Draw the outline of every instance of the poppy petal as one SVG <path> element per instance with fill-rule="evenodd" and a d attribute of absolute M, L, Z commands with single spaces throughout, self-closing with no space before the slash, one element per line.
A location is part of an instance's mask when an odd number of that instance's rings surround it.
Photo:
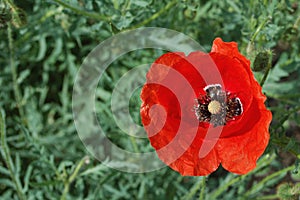
<path fill-rule="evenodd" d="M 220 38 L 216 38 L 213 42 L 211 52 L 215 52 L 221 54 L 226 55 L 232 58 L 237 59 L 243 64 L 246 66 L 248 66 L 250 68 L 246 67 L 246 70 L 250 73 L 248 74 L 252 74 L 250 67 L 250 62 L 247 58 L 240 53 L 238 49 L 238 44 L 235 42 L 222 42 L 224 41 Z"/>
<path fill-rule="evenodd" d="M 234 173 L 240 174 L 244 174 L 252 170 L 256 167 L 256 162 L 258 158 L 262 155 L 268 143 L 269 139 L 268 125 L 270 124 L 272 117 L 270 111 L 266 110 L 264 105 L 262 101 L 258 99 L 254 99 L 253 104 L 250 109 L 254 111 L 247 114 L 254 116 L 259 114 L 259 121 L 253 125 L 252 129 L 242 135 L 240 135 L 233 137 L 223 138 L 219 140 L 218 150 L 222 165 L 226 169 Z"/>

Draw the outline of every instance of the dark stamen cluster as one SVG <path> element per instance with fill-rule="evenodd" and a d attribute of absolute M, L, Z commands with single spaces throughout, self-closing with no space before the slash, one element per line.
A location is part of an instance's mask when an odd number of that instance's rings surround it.
<path fill-rule="evenodd" d="M 234 95 L 230 94 L 229 92 L 225 92 L 219 84 L 214 85 L 210 85 L 204 88 L 206 95 L 203 95 L 196 99 L 196 104 L 194 108 L 197 119 L 201 122 L 207 122 L 213 124 L 214 127 L 219 126 L 225 125 L 229 120 L 235 120 L 235 117 L 241 115 L 242 111 L 242 105 L 239 98 Z"/>

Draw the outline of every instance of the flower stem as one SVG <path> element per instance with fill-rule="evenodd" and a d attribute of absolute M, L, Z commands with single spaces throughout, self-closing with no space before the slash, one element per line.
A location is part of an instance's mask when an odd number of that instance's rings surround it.
<path fill-rule="evenodd" d="M 132 136 L 128 137 L 130 138 L 130 141 L 132 145 L 134 152 L 137 153 L 139 152 L 136 140 L 136 138 Z"/>
<path fill-rule="evenodd" d="M 211 195 L 211 199 L 215 199 L 220 195 L 229 187 L 237 182 L 238 182 L 248 175 L 250 174 L 245 174 L 247 175 L 239 176 L 231 180 L 227 183 L 220 187 Z"/>
<path fill-rule="evenodd" d="M 206 185 L 207 177 L 203 177 L 202 181 L 201 182 L 201 186 L 200 191 L 199 200 L 204 200 L 205 198 Z"/>
<path fill-rule="evenodd" d="M 8 4 L 13 11 L 17 10 L 17 8 L 11 0 L 4 0 L 6 4 Z"/>
<path fill-rule="evenodd" d="M 277 125 L 272 127 L 274 128 L 272 129 L 276 130 L 280 128 L 285 121 L 289 119 L 289 117 L 295 113 L 298 113 L 296 112 L 300 111 L 300 106 L 296 106 L 295 108 L 290 109 L 283 115 L 282 116 L 278 121 Z"/>
<path fill-rule="evenodd" d="M 279 199 L 278 195 L 276 194 L 272 195 L 268 195 L 255 198 L 257 199 L 255 200 L 270 200 Z"/>
<path fill-rule="evenodd" d="M 189 192 L 190 193 L 187 193 L 184 197 L 183 195 L 182 200 L 188 200 L 193 198 L 193 197 L 197 192 L 197 191 L 203 187 L 203 184 L 205 184 L 205 181 L 206 177 L 200 177 L 201 179 L 200 181 L 196 182 Z M 204 186 L 205 188 L 205 185 Z"/>
<path fill-rule="evenodd" d="M 70 185 L 75 179 L 77 176 L 81 168 L 85 163 L 87 159 L 89 159 L 86 155 L 85 157 L 81 159 L 75 168 L 73 172 L 69 177 L 67 180 L 65 180 L 63 193 L 62 194 L 60 199 L 62 200 L 66 200 L 66 197 L 69 191 Z"/>
<path fill-rule="evenodd" d="M 13 89 L 17 105 L 18 111 L 23 123 L 27 124 L 27 122 L 25 116 L 24 109 L 23 111 L 22 97 L 17 80 L 17 73 L 16 66 L 14 60 L 14 52 L 13 45 L 12 32 L 11 25 L 9 22 L 7 27 L 8 37 L 8 43 L 10 54 L 9 59 L 13 83 Z"/>
<path fill-rule="evenodd" d="M 257 36 L 262 29 L 269 21 L 269 19 L 270 21 L 272 17 L 271 16 L 267 16 L 269 17 L 266 17 L 263 21 L 257 28 L 251 38 L 247 46 L 247 53 L 251 58 L 254 54 L 255 50 L 254 42 Z"/>
<path fill-rule="evenodd" d="M 260 82 L 261 87 L 263 87 L 264 84 L 269 74 L 270 70 L 272 66 L 272 56 L 273 58 L 272 53 L 271 51 L 267 51 L 268 55 L 268 61 L 267 68 L 261 81 Z"/>
<path fill-rule="evenodd" d="M 299 100 L 300 96 L 300 93 L 294 92 L 296 93 L 281 95 L 269 93 L 267 93 L 267 96 L 277 100 L 284 103 L 288 105 L 288 104 L 292 104 L 291 105 L 295 103 L 293 99 L 294 98 L 298 98 Z"/>
<path fill-rule="evenodd" d="M 267 155 L 258 161 L 257 167 L 252 171 L 247 174 L 241 176 L 237 176 L 237 177 L 231 180 L 227 183 L 218 188 L 217 190 L 213 192 L 213 193 L 210 197 L 212 198 L 210 199 L 215 199 L 225 191 L 232 185 L 242 180 L 248 176 L 258 171 L 262 168 L 268 165 L 275 159 L 275 155 L 274 154 L 271 156 Z"/>
<path fill-rule="evenodd" d="M 157 12 L 150 17 L 138 24 L 128 29 L 133 29 L 138 28 L 144 26 L 157 18 L 165 12 L 169 10 L 174 5 L 179 1 L 176 0 L 172 0 L 174 1 L 169 2 L 167 5 Z"/>
<path fill-rule="evenodd" d="M 110 17 L 102 15 L 98 15 L 100 14 L 96 12 L 91 12 L 83 10 L 74 6 L 72 6 L 65 2 L 61 0 L 53 0 L 53 1 L 66 8 L 67 8 L 80 15 L 86 16 L 94 19 L 99 20 L 110 21 Z"/>
<path fill-rule="evenodd" d="M 9 148 L 6 142 L 6 135 L 5 114 L 1 107 L 0 110 L 0 127 L 1 145 L 1 152 L 8 169 L 12 180 L 15 186 L 15 188 L 17 192 L 17 194 L 20 200 L 25 200 L 27 199 L 22 189 L 22 187 L 19 180 L 18 181 L 18 177 L 15 176 L 13 163 L 12 160 L 9 150 Z"/>
<path fill-rule="evenodd" d="M 258 27 L 252 36 L 250 42 L 253 43 L 256 38 L 258 34 L 265 25 L 271 20 L 271 16 L 269 16 L 264 19 L 264 20 Z"/>
<path fill-rule="evenodd" d="M 263 187 L 267 182 L 276 177 L 282 174 L 283 173 L 288 173 L 286 172 L 290 171 L 295 168 L 294 166 L 291 166 L 287 167 L 272 174 L 266 177 L 261 181 L 257 184 L 255 184 L 255 187 L 253 187 L 245 193 L 245 197 L 249 197 L 251 194 L 255 193 L 257 188 L 263 188 Z"/>

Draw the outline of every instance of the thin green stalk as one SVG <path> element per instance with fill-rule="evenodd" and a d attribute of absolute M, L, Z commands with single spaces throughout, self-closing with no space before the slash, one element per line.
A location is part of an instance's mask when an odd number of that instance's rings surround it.
<path fill-rule="evenodd" d="M 137 139 L 133 136 L 128 137 L 130 138 L 130 141 L 132 145 L 133 149 L 135 153 L 138 153 L 139 151 L 136 140 Z"/>
<path fill-rule="evenodd" d="M 14 4 L 13 1 L 9 0 L 3 0 L 5 1 L 5 5 L 6 3 L 10 8 L 11 19 L 11 23 L 17 28 L 18 28 L 24 25 L 25 23 L 26 25 L 26 16 L 25 12 Z"/>
<path fill-rule="evenodd" d="M 265 166 L 269 165 L 275 158 L 275 157 L 274 153 L 270 158 L 270 156 L 266 156 L 262 158 L 262 159 L 258 161 L 257 167 L 252 171 L 247 174 L 241 176 L 237 176 L 237 177 L 231 180 L 227 183 L 223 185 L 213 192 L 211 196 L 210 195 L 210 199 L 215 199 L 225 191 L 232 185 L 242 180 L 248 176 L 258 171 Z"/>
<path fill-rule="evenodd" d="M 293 26 L 294 29 L 298 29 L 298 28 L 300 25 L 300 15 L 296 20 Z"/>
<path fill-rule="evenodd" d="M 227 190 L 227 188 L 234 184 L 238 182 L 250 174 L 250 173 L 245 175 L 239 176 L 231 180 L 227 183 L 218 188 L 211 196 L 211 199 L 215 199 L 220 195 L 226 190 Z"/>
<path fill-rule="evenodd" d="M 100 14 L 96 12 L 86 11 L 74 6 L 72 6 L 65 2 L 61 0 L 52 0 L 62 6 L 71 10 L 77 14 L 89 17 L 90 18 L 92 18 L 98 20 L 111 21 L 110 17 L 102 15 L 100 15 Z"/>
<path fill-rule="evenodd" d="M 128 29 L 133 29 L 138 28 L 144 26 L 154 20 L 167 11 L 174 5 L 179 1 L 176 0 L 172 0 L 174 1 L 169 2 L 167 5 L 157 12 L 150 17 L 138 24 Z"/>
<path fill-rule="evenodd" d="M 75 170 L 73 172 L 65 182 L 64 185 L 64 189 L 60 199 L 63 200 L 65 200 L 68 193 L 69 192 L 70 184 L 74 181 L 78 174 L 80 170 L 87 160 L 88 159 L 90 159 L 86 156 L 83 158 L 82 158 L 75 168 Z"/>
<path fill-rule="evenodd" d="M 20 116 L 23 122 L 24 123 L 26 124 L 25 114 L 23 109 L 22 98 L 18 83 L 17 82 L 17 72 L 14 60 L 14 54 L 13 43 L 12 34 L 11 25 L 9 22 L 7 28 L 8 35 L 8 39 L 10 55 L 9 57 L 10 63 L 11 72 L 13 81 L 13 89 L 16 100 L 17 106 L 19 113 Z"/>
<path fill-rule="evenodd" d="M 280 127 L 281 127 L 284 122 L 289 119 L 290 116 L 295 113 L 299 111 L 300 111 L 300 106 L 298 106 L 292 109 L 287 111 L 280 119 L 275 127 L 272 128 L 275 130 L 276 130 Z"/>
<path fill-rule="evenodd" d="M 269 16 L 264 19 L 264 20 L 258 27 L 255 31 L 250 40 L 247 47 L 247 53 L 251 58 L 254 54 L 255 50 L 254 42 L 258 34 L 262 29 L 269 21 L 271 18 L 271 16 Z"/>
<path fill-rule="evenodd" d="M 130 7 L 131 1 L 130 0 L 126 0 L 125 5 L 123 7 L 122 11 L 122 15 L 125 15 L 125 13 Z"/>
<path fill-rule="evenodd" d="M 270 200 L 279 199 L 278 195 L 276 194 L 272 195 L 268 195 L 255 198 L 257 199 L 255 200 Z"/>
<path fill-rule="evenodd" d="M 300 93 L 296 93 L 281 95 L 267 93 L 267 96 L 282 102 L 288 104 L 295 104 L 295 101 L 291 99 L 296 98 L 300 98 Z"/>
<path fill-rule="evenodd" d="M 190 193 L 187 193 L 183 198 L 182 196 L 182 200 L 188 200 L 193 198 L 193 197 L 197 192 L 203 185 L 203 179 L 205 184 L 205 181 L 206 177 L 200 177 L 202 178 L 201 181 L 199 181 L 193 186 L 189 192 Z"/>
<path fill-rule="evenodd" d="M 276 96 L 274 97 L 279 99 L 279 100 L 283 98 L 300 98 L 300 93 L 294 93 L 290 94 L 286 94 L 281 96 Z"/>
<path fill-rule="evenodd" d="M 15 186 L 15 188 L 17 192 L 17 194 L 20 200 L 25 200 L 27 199 L 22 189 L 22 186 L 20 185 L 20 181 L 18 181 L 18 179 L 15 175 L 13 168 L 14 170 L 14 168 L 8 145 L 7 146 L 6 139 L 5 114 L 1 107 L 0 112 L 0 126 L 1 144 L 3 157 L 8 169 L 12 180 Z"/>
<path fill-rule="evenodd" d="M 4 0 L 6 4 L 8 4 L 13 11 L 17 10 L 17 8 L 11 0 Z"/>
<path fill-rule="evenodd" d="M 207 177 L 203 177 L 201 184 L 200 195 L 199 196 L 199 200 L 204 200 L 205 198 L 206 185 Z"/>
<path fill-rule="evenodd" d="M 268 61 L 267 68 L 261 81 L 260 82 L 261 87 L 263 87 L 264 84 L 269 74 L 270 70 L 272 66 L 272 52 L 270 51 L 268 51 L 268 55 L 269 57 Z"/>
<path fill-rule="evenodd" d="M 269 17 L 266 17 L 264 21 L 260 24 L 251 38 L 250 42 L 254 42 L 254 41 L 256 38 L 258 34 L 265 25 L 271 20 L 271 16 L 267 16 Z"/>
<path fill-rule="evenodd" d="M 270 140 L 273 141 L 271 142 L 277 145 L 282 148 L 285 148 L 288 143 L 282 143 L 284 142 L 280 139 L 274 139 Z M 292 149 L 288 149 L 287 151 L 297 157 L 299 154 L 296 150 Z"/>
<path fill-rule="evenodd" d="M 247 197 L 251 195 L 251 194 L 255 192 L 256 188 L 263 188 L 263 187 L 267 182 L 276 177 L 282 174 L 283 173 L 288 173 L 286 172 L 290 171 L 295 168 L 294 166 L 290 166 L 288 167 L 287 167 L 272 174 L 266 177 L 261 181 L 245 193 L 245 197 Z"/>

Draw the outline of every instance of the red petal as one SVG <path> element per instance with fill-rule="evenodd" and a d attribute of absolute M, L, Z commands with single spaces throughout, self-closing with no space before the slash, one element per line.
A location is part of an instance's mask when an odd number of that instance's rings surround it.
<path fill-rule="evenodd" d="M 150 82 L 154 80 L 156 81 L 160 81 L 166 76 L 168 72 L 167 68 L 170 67 L 172 67 L 181 60 L 185 58 L 185 57 L 184 53 L 180 52 L 170 52 L 165 54 L 164 54 L 156 60 L 149 70 L 146 76 L 147 78 L 147 82 Z M 164 66 L 166 67 L 161 67 Z M 157 65 L 158 64 L 160 65 Z"/>
<path fill-rule="evenodd" d="M 211 84 L 215 84 L 217 83 L 223 85 L 221 73 L 219 71 L 218 67 L 215 62 L 213 58 L 208 54 L 204 54 L 203 52 L 196 51 L 188 55 L 187 59 L 190 64 L 190 66 L 185 68 L 186 69 L 180 69 L 180 63 L 174 66 L 177 70 L 182 70 L 185 75 L 185 76 L 189 81 L 196 92 L 199 96 L 199 93 L 203 94 L 204 92 L 204 87 Z"/>
<path fill-rule="evenodd" d="M 245 109 L 243 113 L 240 117 L 240 118 L 234 121 L 230 122 L 225 126 L 224 127 L 221 137 L 225 138 L 225 137 L 241 135 L 250 131 L 257 124 L 261 117 L 261 115 L 255 113 L 260 113 L 260 111 L 254 108 L 256 108 L 257 107 L 253 107 L 253 99 L 251 103 L 251 107 L 246 110 Z M 254 77 L 252 73 L 251 76 L 251 88 L 250 88 L 245 91 L 249 92 L 249 96 L 251 93 L 253 97 L 257 101 L 263 105 L 260 107 L 266 110 L 264 103 L 265 99 L 266 101 L 266 96 L 262 93 L 262 89 L 258 82 L 257 82 Z M 268 127 L 268 124 L 265 124 L 266 127 Z"/>
<path fill-rule="evenodd" d="M 215 148 L 215 144 L 217 144 L 217 140 L 206 141 L 204 145 L 203 136 L 207 134 L 207 129 L 199 127 L 198 132 L 195 128 L 191 128 L 187 123 L 183 122 L 178 122 L 183 124 L 183 130 L 177 132 L 176 138 L 173 138 L 168 145 L 164 150 L 160 149 L 157 151 L 159 158 L 173 169 L 177 171 L 181 174 L 187 176 L 202 176 L 207 175 L 211 173 L 217 169 L 220 163 L 220 159 L 219 159 Z M 200 158 L 199 153 L 203 146 L 210 146 L 207 153 L 206 151 L 204 156 Z M 154 147 L 156 146 L 157 138 L 151 137 L 150 139 L 151 143 Z M 161 139 L 170 133 L 162 130 L 163 134 L 160 138 Z"/>
<path fill-rule="evenodd" d="M 146 126 L 150 124 L 151 118 L 149 114 L 150 109 L 153 105 L 158 104 L 162 104 L 164 107 L 164 102 L 162 100 L 166 99 L 171 98 L 169 95 L 164 93 L 165 89 L 160 87 L 159 83 L 167 76 L 168 72 L 168 68 L 171 67 L 180 60 L 184 58 L 184 53 L 168 53 L 164 54 L 156 60 L 149 70 L 146 76 L 147 77 L 147 81 L 143 88 L 142 89 L 141 94 L 141 98 L 143 102 L 141 106 L 141 110 L 140 112 L 142 120 L 142 123 Z M 174 106 L 174 111 L 178 110 L 177 105 Z M 148 84 L 152 82 L 154 83 L 152 84 Z M 168 106 L 166 105 L 165 105 L 166 108 Z"/>
<path fill-rule="evenodd" d="M 215 52 L 221 54 L 226 55 L 232 58 L 238 59 L 242 64 L 249 67 L 246 67 L 246 70 L 250 73 L 248 74 L 252 73 L 250 68 L 250 61 L 244 56 L 239 52 L 237 43 L 235 42 L 223 42 L 221 38 L 216 38 L 213 43 L 212 47 L 211 52 Z"/>
<path fill-rule="evenodd" d="M 215 150 L 212 150 L 206 157 L 202 158 L 201 159 L 197 158 L 197 153 L 196 155 L 191 153 L 192 152 L 187 152 L 180 158 L 175 162 L 170 165 L 170 167 L 174 170 L 178 171 L 181 175 L 186 176 L 205 176 L 215 171 L 219 166 L 220 162 L 217 154 Z"/>
<path fill-rule="evenodd" d="M 245 68 L 245 66 L 235 59 L 233 59 L 225 55 L 217 53 L 210 53 L 210 55 L 218 67 L 220 75 L 222 76 L 222 80 L 224 84 L 225 88 L 223 88 L 227 91 L 237 95 L 240 99 L 243 105 L 243 111 L 247 111 L 252 100 L 252 76 L 249 76 L 248 72 Z"/>
<path fill-rule="evenodd" d="M 155 141 L 151 144 L 158 150 L 166 145 L 171 141 L 172 141 L 176 134 L 180 123 L 176 123 L 181 119 L 180 107 L 175 95 L 171 91 L 164 87 L 160 87 L 153 93 L 153 89 L 156 89 L 157 85 L 151 84 L 147 84 L 147 87 L 144 87 L 142 93 L 143 104 L 142 105 L 141 112 L 142 122 L 149 137 Z M 149 94 L 154 97 L 154 98 L 150 99 L 145 98 L 145 94 Z M 174 99 L 171 101 L 166 101 L 166 99 Z M 155 98 L 155 95 L 159 96 L 159 99 Z"/>
<path fill-rule="evenodd" d="M 221 161 L 223 167 L 229 171 L 235 173 L 240 174 L 244 174 L 255 168 L 257 159 L 262 155 L 268 143 L 269 139 L 269 135 L 268 128 L 272 118 L 271 112 L 266 109 L 262 99 L 255 98 L 251 107 L 248 114 L 250 116 L 259 116 L 259 121 L 253 124 L 253 127 L 247 132 L 235 137 L 221 138 L 218 143 L 218 151 Z"/>

